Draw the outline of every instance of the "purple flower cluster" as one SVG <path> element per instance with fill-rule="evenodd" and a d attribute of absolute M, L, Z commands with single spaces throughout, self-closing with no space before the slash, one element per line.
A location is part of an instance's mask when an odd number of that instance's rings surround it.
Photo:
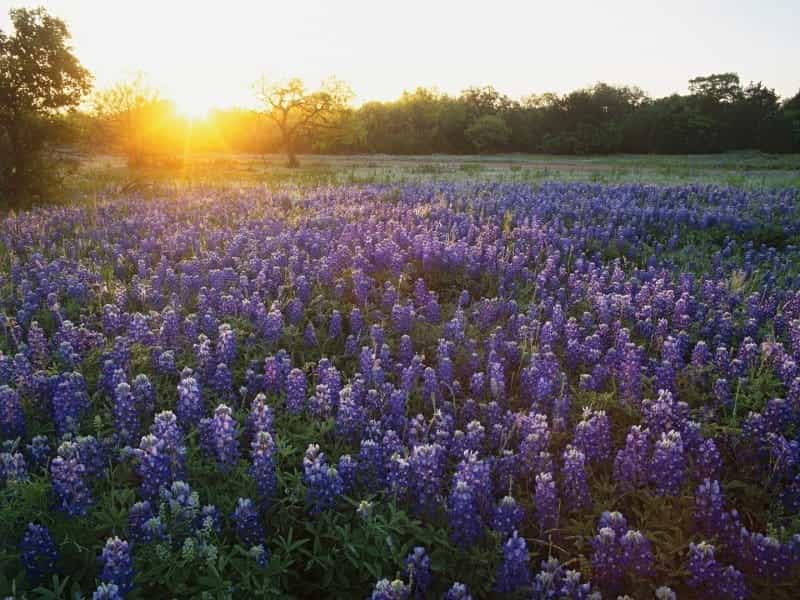
<path fill-rule="evenodd" d="M 592 558 L 592 578 L 600 587 L 613 591 L 619 589 L 626 574 L 646 577 L 652 574 L 654 565 L 654 557 L 649 540 L 639 531 L 628 529 L 626 519 L 619 512 L 604 512 L 599 521 L 597 534 L 591 541 L 593 551 Z"/>
<path fill-rule="evenodd" d="M 275 458 L 275 444 L 269 432 L 260 430 L 255 436 L 251 444 L 251 465 L 248 473 L 255 480 L 259 502 L 268 505 L 274 497 L 277 490 L 277 482 Z"/>
<path fill-rule="evenodd" d="M 232 415 L 232 409 L 221 403 L 215 410 L 213 417 L 202 419 L 199 424 L 200 444 L 204 452 L 215 459 L 217 465 L 224 470 L 229 470 L 239 458 L 238 433 L 238 426 Z"/>
<path fill-rule="evenodd" d="M 325 454 L 321 452 L 318 445 L 312 444 L 307 448 L 303 461 L 304 470 L 303 481 L 307 489 L 307 501 L 310 507 L 310 513 L 315 514 L 331 508 L 344 492 L 344 483 L 336 468 L 328 465 Z"/>
<path fill-rule="evenodd" d="M 526 541 L 515 530 L 512 535 L 503 545 L 503 559 L 497 571 L 494 587 L 497 592 L 504 593 L 509 593 L 530 584 L 531 578 L 529 563 L 530 559 Z"/>
<path fill-rule="evenodd" d="M 89 507 L 94 503 L 88 480 L 87 467 L 81 460 L 78 444 L 74 442 L 66 441 L 58 448 L 58 456 L 50 463 L 50 474 L 53 487 L 57 497 L 57 504 L 58 508 L 71 516 L 83 516 L 87 514 Z"/>
<path fill-rule="evenodd" d="M 732 566 L 725 567 L 716 561 L 714 546 L 706 542 L 702 542 L 698 544 L 690 544 L 688 569 L 690 574 L 689 584 L 696 588 L 702 589 L 704 593 L 716 598 L 731 600 L 744 600 L 748 595 L 743 574 Z"/>
<path fill-rule="evenodd" d="M 499 538 L 504 547 L 496 590 L 540 597 L 588 598 L 591 588 L 564 565 L 586 565 L 584 546 L 571 531 L 605 500 L 680 510 L 693 500 L 696 524 L 677 517 L 671 527 L 640 517 L 646 531 L 631 530 L 619 513 L 604 513 L 590 543 L 593 580 L 604 592 L 640 594 L 666 566 L 657 564 L 648 538 L 660 535 L 685 544 L 696 534 L 715 543 L 690 548 L 690 585 L 733 599 L 773 581 L 794 581 L 800 566 L 800 538 L 792 537 L 792 521 L 800 506 L 800 309 L 796 244 L 772 244 L 774 230 L 787 242 L 799 235 L 795 191 L 549 183 L 540 186 L 442 183 L 400 187 L 387 202 L 385 186 L 232 195 L 217 203 L 202 195 L 30 211 L 0 220 L 0 236 L 11 259 L 1 266 L 0 367 L 0 482 L 13 496 L 35 488 L 48 476 L 61 518 L 88 514 L 87 530 L 96 530 L 89 510 L 134 469 L 140 497 L 131 500 L 127 535 L 136 550 L 149 543 L 171 552 L 187 539 L 228 543 L 233 528 L 253 567 L 267 564 L 265 516 L 285 508 L 277 481 L 294 482 L 275 449 L 287 429 L 287 454 L 301 435 L 327 445 L 334 462 L 311 443 L 302 461 L 307 508 L 313 514 L 345 506 L 342 495 L 353 498 L 365 523 L 381 517 L 381 500 L 389 499 L 431 528 L 446 525 L 452 542 L 469 552 Z M 226 474 L 248 473 L 253 500 L 241 499 L 225 526 L 215 507 L 202 507 L 187 481 L 204 490 L 213 473 L 195 461 L 195 445 Z M 404 563 L 400 580 L 378 582 L 374 598 L 433 595 L 430 556 L 416 548 Z M 532 575 L 522 530 L 535 524 L 561 554 Z M 131 584 L 108 576 L 94 596 L 121 597 Z M 51 557 L 44 533 L 27 534 L 26 547 Z M 123 565 L 125 552 L 115 541 L 106 562 Z M 469 598 L 467 588 L 456 582 L 445 597 Z M 733 509 L 746 497 L 747 519 Z M 297 218 L 286 219 L 286 206 L 300 208 Z M 435 566 L 440 548 L 429 548 Z"/>
<path fill-rule="evenodd" d="M 54 540 L 48 529 L 44 526 L 28 522 L 20 544 L 20 558 L 25 569 L 27 576 L 31 581 L 38 582 L 43 580 L 50 575 L 56 573 L 56 566 L 59 559 L 59 553 Z"/>
<path fill-rule="evenodd" d="M 123 596 L 133 589 L 133 581 L 134 575 L 131 551 L 128 542 L 116 537 L 108 539 L 102 551 L 101 560 L 103 566 L 100 578 L 103 583 L 116 585 L 120 595 Z"/>
<path fill-rule="evenodd" d="M 265 537 L 265 531 L 258 511 L 252 500 L 244 498 L 238 498 L 236 507 L 231 517 L 233 521 L 236 534 L 239 540 L 246 546 L 252 546 L 261 543 Z"/>

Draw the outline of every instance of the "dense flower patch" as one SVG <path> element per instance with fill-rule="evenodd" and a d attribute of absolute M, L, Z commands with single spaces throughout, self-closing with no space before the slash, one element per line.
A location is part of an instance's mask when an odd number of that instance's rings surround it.
<path fill-rule="evenodd" d="M 197 193 L 178 199 L 117 201 L 77 207 L 41 209 L 5 218 L 0 225 L 0 593 L 92 594 L 94 598 L 207 597 L 562 598 L 791 597 L 800 580 L 800 205 L 797 191 L 749 191 L 712 187 L 601 186 L 578 184 L 426 186 Z"/>

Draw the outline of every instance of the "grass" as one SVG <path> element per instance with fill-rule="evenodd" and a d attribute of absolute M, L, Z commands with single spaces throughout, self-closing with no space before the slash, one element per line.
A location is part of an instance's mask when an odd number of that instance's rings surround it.
<path fill-rule="evenodd" d="M 314 186 L 354 184 L 404 184 L 434 181 L 457 182 L 504 182 L 536 185 L 551 180 L 594 182 L 603 184 L 638 183 L 669 185 L 700 183 L 747 188 L 800 187 L 800 155 L 772 155 L 755 152 L 739 152 L 713 155 L 623 155 L 583 157 L 521 154 L 482 156 L 455 156 L 451 155 L 405 156 L 372 155 L 348 156 L 311 155 L 300 157 L 301 168 L 287 169 L 283 155 L 229 155 L 207 154 L 156 161 L 147 166 L 134 169 L 127 167 L 122 158 L 109 156 L 82 156 L 64 180 L 62 187 L 52 191 L 46 200 L 52 202 L 82 201 L 128 194 L 150 195 L 177 194 L 190 189 L 230 189 L 285 185 Z"/>
<path fill-rule="evenodd" d="M 304 186 L 359 184 L 409 183 L 431 181 L 501 181 L 533 184 L 551 180 L 582 181 L 611 184 L 632 182 L 671 185 L 694 182 L 740 187 L 800 187 L 800 155 L 773 155 L 751 152 L 688 156 L 632 155 L 573 157 L 546 155 L 442 156 L 304 156 L 299 169 L 288 169 L 281 155 L 256 156 L 252 155 L 201 155 L 130 170 L 121 159 L 110 157 L 86 157 L 81 166 L 66 182 L 66 195 L 72 198 L 125 192 L 172 191 L 198 187 L 225 188 L 279 185 L 289 183 Z"/>

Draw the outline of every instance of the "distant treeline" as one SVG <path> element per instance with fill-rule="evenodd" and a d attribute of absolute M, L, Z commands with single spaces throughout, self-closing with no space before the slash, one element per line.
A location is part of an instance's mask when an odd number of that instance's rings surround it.
<path fill-rule="evenodd" d="M 769 152 L 800 151 L 800 93 L 783 104 L 775 91 L 757 82 L 742 87 L 738 75 L 728 73 L 691 79 L 689 94 L 653 99 L 636 87 L 614 86 L 602 83 L 564 95 L 548 94 L 513 100 L 489 87 L 468 89 L 456 98 L 422 89 L 406 94 L 393 103 L 371 102 L 359 108 L 353 116 L 355 134 L 334 144 L 334 150 L 399 154 L 417 153 L 538 152 L 563 154 L 630 153 L 708 153 L 744 149 L 757 149 Z"/>
<path fill-rule="evenodd" d="M 736 73 L 713 74 L 690 79 L 688 93 L 653 99 L 638 88 L 601 83 L 563 95 L 545 94 L 512 99 L 491 87 L 472 87 L 455 97 L 422 87 L 391 102 L 369 102 L 357 107 L 352 104 L 353 93 L 347 84 L 332 78 L 311 91 L 299 80 L 277 81 L 262 79 L 253 89 L 260 108 L 219 110 L 200 120 L 187 119 L 140 76 L 105 89 L 93 90 L 93 77 L 73 53 L 67 25 L 42 9 L 11 9 L 12 31 L 0 33 L 0 200 L 46 190 L 61 177 L 61 150 L 74 145 L 91 152 L 112 152 L 124 155 L 132 166 L 166 158 L 180 165 L 181 157 L 197 152 L 266 153 L 285 151 L 289 166 L 298 166 L 298 152 L 414 154 L 447 153 L 458 154 L 511 152 L 569 154 L 647 153 L 707 153 L 751 149 L 774 153 L 800 152 L 800 93 L 786 100 L 760 82 L 743 85 Z"/>
<path fill-rule="evenodd" d="M 638 88 L 601 83 L 563 95 L 545 94 L 514 100 L 490 87 L 469 88 L 456 97 L 420 87 L 391 102 L 374 101 L 336 113 L 336 126 L 306 129 L 294 142 L 296 152 L 416 154 L 445 153 L 459 154 L 513 152 L 572 154 L 641 153 L 710 153 L 747 149 L 781 153 L 800 151 L 800 94 L 783 101 L 773 90 L 758 82 L 743 86 L 735 73 L 723 73 L 691 79 L 688 94 L 653 99 Z M 169 103 L 161 101 L 160 117 L 151 110 L 136 131 L 141 152 L 222 151 L 256 153 L 283 151 L 285 144 L 277 125 L 260 110 L 235 109 L 214 111 L 204 120 L 191 122 L 177 116 Z M 111 147 L 119 141 L 119 133 L 102 126 L 102 118 L 89 113 L 72 117 L 80 120 L 81 137 L 95 148 Z"/>

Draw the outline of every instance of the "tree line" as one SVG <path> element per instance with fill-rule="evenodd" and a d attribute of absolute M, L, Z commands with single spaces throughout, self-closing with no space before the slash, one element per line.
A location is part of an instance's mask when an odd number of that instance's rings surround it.
<path fill-rule="evenodd" d="M 490 86 L 469 88 L 455 96 L 424 88 L 405 92 L 396 101 L 372 101 L 353 107 L 353 93 L 345 83 L 332 79 L 311 90 L 298 79 L 280 82 L 262 79 L 253 87 L 260 109 L 239 108 L 213 111 L 205 120 L 193 121 L 178 114 L 173 104 L 149 86 L 141 75 L 106 89 L 92 91 L 92 75 L 82 66 L 69 45 L 70 36 L 66 23 L 40 9 L 11 9 L 12 32 L 0 32 L 0 192 L 14 193 L 58 170 L 42 168 L 48 157 L 65 146 L 124 154 L 132 166 L 201 151 L 248 153 L 286 152 L 289 166 L 297 166 L 297 153 L 460 154 L 514 152 L 567 154 L 650 153 L 714 153 L 747 148 L 776 153 L 800 152 L 800 93 L 786 100 L 761 82 L 743 83 L 736 73 L 717 73 L 690 79 L 687 93 L 654 99 L 637 87 L 600 83 L 565 94 L 540 94 L 513 100 Z"/>

